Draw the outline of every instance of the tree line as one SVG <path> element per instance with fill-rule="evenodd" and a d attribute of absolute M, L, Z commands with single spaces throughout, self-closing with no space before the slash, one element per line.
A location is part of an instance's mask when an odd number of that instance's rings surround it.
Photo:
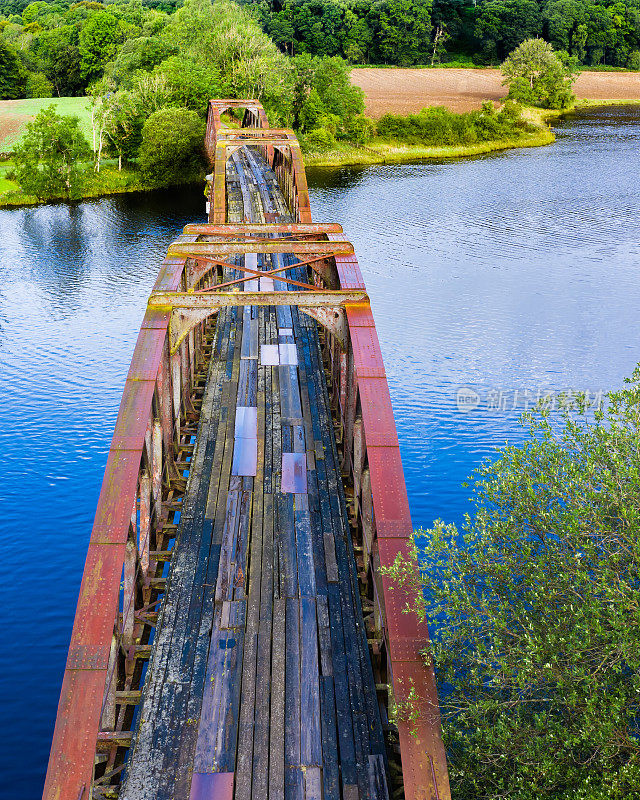
<path fill-rule="evenodd" d="M 291 58 L 280 51 L 251 15 L 231 0 L 188 0 L 173 13 L 132 2 L 106 4 L 85 0 L 63 7 L 39 0 L 24 7 L 18 21 L 11 16 L 0 21 L 0 98 L 39 97 L 86 94 L 90 97 L 93 161 L 97 173 L 105 156 L 117 157 L 119 165 L 134 164 L 148 186 L 186 182 L 204 174 L 202 148 L 208 100 L 213 97 L 259 97 L 273 126 L 292 126 L 303 133 L 322 128 L 331 142 L 336 136 L 360 141 L 370 133 L 371 123 L 364 116 L 363 92 L 350 84 L 348 64 L 340 58 L 302 55 Z M 21 145 L 15 149 L 16 173 L 24 190 L 42 199 L 56 196 L 79 197 L 82 191 L 82 162 L 91 158 L 88 149 L 81 147 L 78 125 L 69 118 L 62 120 L 50 109 L 28 127 L 27 150 Z M 51 153 L 67 153 L 58 165 L 51 163 Z M 63 141 L 60 133 L 65 125 L 76 132 Z M 61 176 L 55 193 L 52 186 L 57 170 Z"/>
<path fill-rule="evenodd" d="M 440 0 L 246 0 L 263 27 L 283 51 L 291 54 L 304 52 L 320 55 L 339 55 L 354 64 L 420 65 L 448 62 L 488 65 L 499 64 L 519 44 L 529 38 L 543 38 L 557 50 L 566 51 L 584 65 L 607 65 L 640 70 L 640 0 L 617 2 L 613 0 Z"/>

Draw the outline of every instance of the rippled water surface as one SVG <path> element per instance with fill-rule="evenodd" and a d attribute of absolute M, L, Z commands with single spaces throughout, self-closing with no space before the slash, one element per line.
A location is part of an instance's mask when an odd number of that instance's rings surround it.
<path fill-rule="evenodd" d="M 618 386 L 640 357 L 640 110 L 610 109 L 571 119 L 558 128 L 558 143 L 548 148 L 517 151 L 465 161 L 312 172 L 310 176 L 313 215 L 317 221 L 339 221 L 354 242 L 372 300 L 396 414 L 414 523 L 425 526 L 437 517 L 459 521 L 468 503 L 460 481 L 498 444 L 521 437 L 516 417 L 538 392 L 568 389 L 599 391 Z M 186 222 L 203 219 L 201 189 L 0 212 L 0 373 L 4 401 L 0 407 L 0 553 L 0 606 L 3 616 L 0 662 L 0 728 L 5 734 L 0 754 L 0 798 L 30 800 L 40 795 L 86 547 L 119 400 L 146 299 L 167 246 Z M 471 411 L 459 411 L 458 390 L 465 386 L 479 405 Z"/>

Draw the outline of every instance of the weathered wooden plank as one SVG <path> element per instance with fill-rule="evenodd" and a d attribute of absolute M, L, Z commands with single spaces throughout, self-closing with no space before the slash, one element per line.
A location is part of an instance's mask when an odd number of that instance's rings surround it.
<path fill-rule="evenodd" d="M 285 774 L 285 800 L 303 800 L 304 796 L 304 777 L 303 770 L 299 767 L 287 767 Z"/>
<path fill-rule="evenodd" d="M 356 760 L 353 722 L 352 718 L 344 640 L 340 604 L 339 586 L 330 583 L 328 590 L 329 610 L 333 665 L 333 672 L 338 740 L 343 787 L 347 785 L 357 784 Z"/>
<path fill-rule="evenodd" d="M 258 359 L 258 333 L 257 318 L 251 318 L 251 311 L 250 307 L 245 307 L 242 337 L 242 341 L 241 358 L 246 359 Z"/>
<path fill-rule="evenodd" d="M 247 584 L 248 554 L 250 545 L 252 502 L 253 494 L 250 489 L 245 488 L 242 492 L 240 506 L 238 533 L 234 556 L 233 579 L 233 599 L 243 599 L 246 595 Z M 245 478 L 243 483 L 248 484 L 252 483 L 251 479 Z"/>
<path fill-rule="evenodd" d="M 325 800 L 340 800 L 340 776 L 338 742 L 336 723 L 336 710 L 333 677 L 324 675 L 321 679 L 321 712 L 323 763 L 323 787 Z"/>
<path fill-rule="evenodd" d="M 252 795 L 255 800 L 264 800 L 268 796 L 269 780 L 270 709 L 273 620 L 273 571 L 269 568 L 273 561 L 273 526 L 274 520 L 272 495 L 265 495 L 265 513 L 262 544 L 262 562 L 264 566 L 261 583 L 260 616 L 258 640 L 255 723 L 254 732 L 253 783 Z"/>
<path fill-rule="evenodd" d="M 301 494 L 307 492 L 307 482 L 306 453 L 302 453 L 282 452 L 282 468 L 281 491 L 284 493 L 292 493 Z"/>
<path fill-rule="evenodd" d="M 241 700 L 238 737 L 238 753 L 236 765 L 236 786 L 235 797 L 239 800 L 246 800 L 251 797 L 253 748 L 253 735 L 255 700 L 255 685 L 257 650 L 257 634 L 253 625 L 249 625 L 245 635 L 245 645 L 243 658 Z"/>
<path fill-rule="evenodd" d="M 297 379 L 297 368 L 294 366 L 279 366 L 278 371 L 279 377 L 281 413 L 282 417 L 296 420 L 302 418 L 302 411 Z"/>
<path fill-rule="evenodd" d="M 222 608 L 221 625 L 221 629 L 244 628 L 246 616 L 246 600 L 233 600 L 231 601 L 223 601 Z"/>
<path fill-rule="evenodd" d="M 224 521 L 219 570 L 216 585 L 215 599 L 217 603 L 233 599 L 233 580 L 235 547 L 240 517 L 240 510 L 241 492 L 237 478 L 235 478 L 234 488 L 230 489 L 227 496 L 227 510 Z"/>
<path fill-rule="evenodd" d="M 332 654 L 330 632 L 328 604 L 326 595 L 319 594 L 316 598 L 316 607 L 318 630 L 319 650 L 320 654 L 321 672 L 322 676 L 331 676 L 333 672 Z"/>
<path fill-rule="evenodd" d="M 286 663 L 285 686 L 286 697 L 285 708 L 285 763 L 288 773 L 291 767 L 295 767 L 301 765 L 301 726 L 300 651 L 299 629 L 300 615 L 300 605 L 298 600 L 291 598 L 287 598 L 286 607 Z"/>
<path fill-rule="evenodd" d="M 374 800 L 389 800 L 389 795 L 384 761 L 384 757 L 381 755 L 369 755 L 369 777 L 370 797 Z"/>
<path fill-rule="evenodd" d="M 285 736 L 285 718 L 286 648 L 287 644 L 286 633 L 286 606 L 287 600 L 283 598 L 274 598 L 273 615 L 271 690 L 270 725 L 269 793 L 269 800 L 284 800 L 284 790 L 285 754 L 284 750 Z"/>
<path fill-rule="evenodd" d="M 322 743 L 321 736 L 319 686 L 318 651 L 318 640 L 316 616 L 316 605 L 313 599 L 303 597 L 300 601 L 301 623 L 300 637 L 301 645 L 300 676 L 301 676 L 301 764 L 308 766 L 321 766 L 322 760 Z"/>
<path fill-rule="evenodd" d="M 295 519 L 296 554 L 298 576 L 299 592 L 301 597 L 315 597 L 316 593 L 315 572 L 309 511 L 297 504 L 294 513 Z M 300 495 L 301 498 L 307 495 Z"/>
<path fill-rule="evenodd" d="M 305 800 L 322 800 L 322 786 L 321 771 L 319 767 L 313 767 L 305 769 Z"/>
<path fill-rule="evenodd" d="M 298 592 L 297 558 L 296 546 L 293 501 L 293 494 L 278 494 L 277 499 L 278 514 L 277 519 L 277 533 L 280 576 L 280 592 L 283 596 L 292 598 L 297 596 Z"/>

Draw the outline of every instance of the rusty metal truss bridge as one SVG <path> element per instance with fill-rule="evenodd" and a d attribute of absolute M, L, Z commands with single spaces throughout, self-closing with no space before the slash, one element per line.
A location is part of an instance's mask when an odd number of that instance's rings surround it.
<path fill-rule="evenodd" d="M 43 799 L 73 800 L 451 800 L 434 675 L 422 656 L 429 633 L 415 614 L 402 612 L 408 599 L 380 570 L 409 552 L 412 526 L 387 380 L 369 299 L 353 248 L 339 224 L 313 223 L 301 150 L 293 131 L 269 128 L 265 111 L 257 100 L 211 100 L 205 142 L 212 170 L 208 187 L 208 222 L 188 225 L 169 249 L 149 298 L 122 397 L 88 549 L 62 686 Z M 411 698 L 415 713 L 395 720 L 391 711 Z"/>

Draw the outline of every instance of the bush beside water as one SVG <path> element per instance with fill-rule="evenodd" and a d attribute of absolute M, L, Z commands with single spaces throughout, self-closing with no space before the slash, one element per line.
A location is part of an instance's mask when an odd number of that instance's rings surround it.
<path fill-rule="evenodd" d="M 419 113 L 405 116 L 389 114 L 382 116 L 377 125 L 378 137 L 414 145 L 451 146 L 475 144 L 481 142 L 515 139 L 535 129 L 521 118 L 519 106 L 508 100 L 500 111 L 496 111 L 491 102 L 484 102 L 482 110 L 458 114 L 451 112 L 443 107 L 431 107 L 422 109 Z"/>

